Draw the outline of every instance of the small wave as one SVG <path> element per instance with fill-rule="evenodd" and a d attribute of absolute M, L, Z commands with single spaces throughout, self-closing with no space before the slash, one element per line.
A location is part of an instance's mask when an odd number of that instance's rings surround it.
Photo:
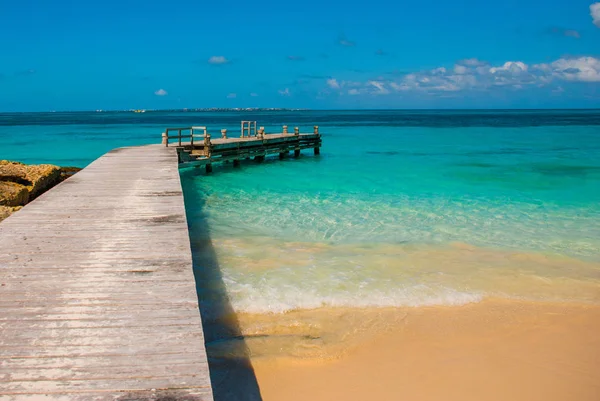
<path fill-rule="evenodd" d="M 316 288 L 310 289 L 305 286 L 288 285 L 275 287 L 270 287 L 263 282 L 257 285 L 229 284 L 233 306 L 236 311 L 255 314 L 276 313 L 283 313 L 296 310 L 308 310 L 326 307 L 365 308 L 440 306 L 457 306 L 480 302 L 484 298 L 484 294 L 472 292 L 462 292 L 447 288 L 436 289 L 422 285 L 400 288 L 390 291 L 339 291 L 333 291 L 328 294 Z"/>

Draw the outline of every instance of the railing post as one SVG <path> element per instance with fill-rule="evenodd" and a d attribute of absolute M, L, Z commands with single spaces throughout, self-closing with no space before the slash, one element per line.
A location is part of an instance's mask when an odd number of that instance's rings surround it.
<path fill-rule="evenodd" d="M 283 134 L 288 134 L 288 127 L 289 126 L 285 125 L 283 127 Z"/>
<path fill-rule="evenodd" d="M 314 134 L 318 135 L 319 133 L 319 128 L 318 126 L 314 126 Z"/>
<path fill-rule="evenodd" d="M 168 146 L 168 132 L 163 132 L 162 135 L 162 144 L 166 146 L 167 148 Z"/>
<path fill-rule="evenodd" d="M 227 139 L 227 129 L 223 129 L 222 128 L 221 133 L 223 139 Z"/>
<path fill-rule="evenodd" d="M 299 129 L 300 128 L 296 127 L 294 129 L 294 135 L 296 136 L 297 140 L 296 149 L 295 147 L 294 153 L 294 157 L 299 157 L 300 155 L 300 146 L 299 133 Z"/>
<path fill-rule="evenodd" d="M 193 148 L 194 142 L 194 133 L 193 128 L 194 127 L 190 128 L 190 144 Z"/>

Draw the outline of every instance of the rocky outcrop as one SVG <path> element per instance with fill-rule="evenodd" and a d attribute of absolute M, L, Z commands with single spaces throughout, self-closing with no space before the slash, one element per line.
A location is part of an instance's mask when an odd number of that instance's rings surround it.
<path fill-rule="evenodd" d="M 24 185 L 14 182 L 6 181 L 8 182 L 0 181 L 0 205 L 5 206 L 18 206 L 27 204 L 29 200 L 29 193 L 28 189 Z"/>
<path fill-rule="evenodd" d="M 62 169 L 60 167 L 52 165 L 26 165 L 22 163 L 0 160 L 0 221 L 7 217 L 12 213 L 71 175 L 81 169 L 70 167 Z"/>

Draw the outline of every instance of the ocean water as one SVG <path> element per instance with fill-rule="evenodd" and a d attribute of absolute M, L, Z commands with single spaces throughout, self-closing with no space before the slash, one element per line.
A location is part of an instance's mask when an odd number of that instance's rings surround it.
<path fill-rule="evenodd" d="M 277 314 L 328 307 L 359 308 L 408 307 L 430 305 L 459 305 L 491 297 L 600 303 L 600 111 L 555 110 L 547 111 L 329 111 L 206 113 L 193 112 L 0 114 L 0 159 L 83 166 L 114 147 L 157 143 L 165 126 L 207 125 L 215 135 L 222 127 L 237 132 L 240 120 L 256 120 L 270 132 L 280 131 L 280 125 L 300 126 L 303 132 L 318 124 L 324 138 L 320 157 L 306 150 L 299 159 L 247 161 L 238 170 L 226 164 L 207 176 L 202 169 L 182 168 L 181 173 L 197 270 L 208 264 L 219 270 L 218 279 L 234 312 L 241 314 Z M 215 288 L 209 281 L 199 283 L 200 298 Z"/>

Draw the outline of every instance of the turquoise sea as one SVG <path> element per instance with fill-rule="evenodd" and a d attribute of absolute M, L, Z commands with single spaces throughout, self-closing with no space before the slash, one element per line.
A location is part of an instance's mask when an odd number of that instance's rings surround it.
<path fill-rule="evenodd" d="M 551 110 L 547 111 L 345 111 L 251 112 L 121 112 L 0 114 L 0 159 L 83 167 L 111 148 L 160 142 L 160 133 L 169 126 L 207 125 L 214 136 L 223 127 L 237 133 L 240 120 L 255 120 L 269 132 L 280 131 L 281 125 L 298 126 L 305 132 L 318 124 L 323 135 L 323 148 L 320 157 L 306 151 L 299 159 L 268 160 L 261 164 L 247 160 L 238 170 L 227 164 L 206 175 L 203 169 L 183 168 L 181 173 L 196 264 L 201 264 L 209 241 L 232 307 L 238 313 L 264 314 L 329 307 L 377 307 L 435 305 L 456 305 L 479 301 L 487 297 L 600 303 L 600 110 Z"/>

